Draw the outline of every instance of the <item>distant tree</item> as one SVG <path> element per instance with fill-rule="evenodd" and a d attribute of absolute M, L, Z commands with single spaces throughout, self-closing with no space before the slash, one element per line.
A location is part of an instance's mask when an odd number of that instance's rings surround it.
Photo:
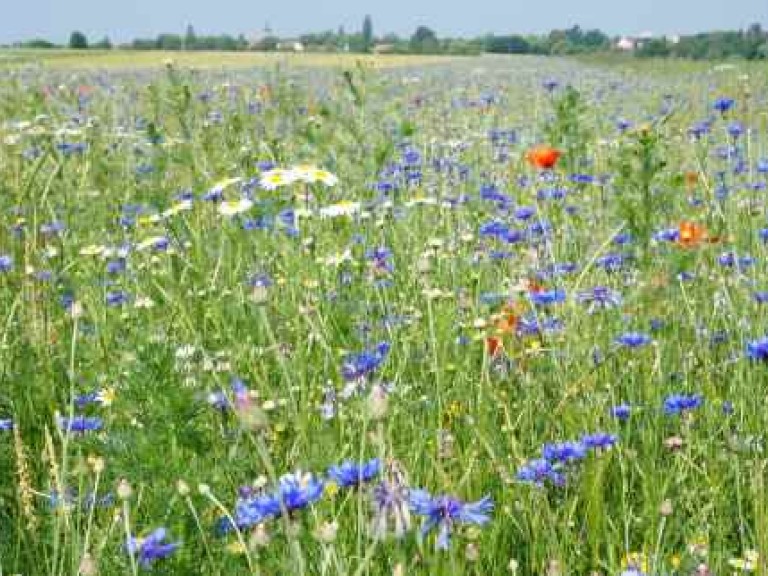
<path fill-rule="evenodd" d="M 69 43 L 69 49 L 88 49 L 88 44 L 87 37 L 82 32 L 78 31 L 73 31 L 70 36 Z"/>
<path fill-rule="evenodd" d="M 531 48 L 527 40 L 521 36 L 513 35 L 508 36 L 491 36 L 486 39 L 485 44 L 485 51 L 491 53 L 522 54 L 529 53 Z"/>
<path fill-rule="evenodd" d="M 43 49 L 51 49 L 57 46 L 53 43 L 44 39 L 34 39 L 26 41 L 20 43 L 20 47 L 24 48 Z"/>
<path fill-rule="evenodd" d="M 188 24 L 186 30 L 184 38 L 184 43 L 183 45 L 185 50 L 192 50 L 196 49 L 196 34 L 194 28 L 191 24 Z"/>
<path fill-rule="evenodd" d="M 112 41 L 106 36 L 100 40 L 96 43 L 92 45 L 92 48 L 104 50 L 109 50 L 113 48 Z"/>
<path fill-rule="evenodd" d="M 435 32 L 426 26 L 420 25 L 411 37 L 410 42 L 411 51 L 418 53 L 435 53 L 439 48 L 439 43 Z"/>
<path fill-rule="evenodd" d="M 373 29 L 372 20 L 370 15 L 366 15 L 363 22 L 362 31 L 362 43 L 363 51 L 367 52 L 370 51 L 373 45 Z"/>
<path fill-rule="evenodd" d="M 183 42 L 182 37 L 176 34 L 160 34 L 157 38 L 155 48 L 161 50 L 180 50 Z"/>
<path fill-rule="evenodd" d="M 663 38 L 654 38 L 641 43 L 636 52 L 636 56 L 641 57 L 665 57 L 670 55 L 670 51 L 669 42 Z"/>

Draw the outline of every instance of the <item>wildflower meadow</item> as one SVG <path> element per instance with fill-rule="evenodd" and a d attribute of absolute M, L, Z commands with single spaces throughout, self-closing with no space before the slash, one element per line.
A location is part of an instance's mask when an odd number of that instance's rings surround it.
<path fill-rule="evenodd" d="M 113 66 L 0 62 L 0 576 L 187 575 L 620 575 L 627 576 L 768 574 L 768 394 L 768 72 L 761 65 L 524 57 L 407 58 L 348 57 L 306 67 L 298 56 L 254 66 L 196 67 L 192 61 Z"/>

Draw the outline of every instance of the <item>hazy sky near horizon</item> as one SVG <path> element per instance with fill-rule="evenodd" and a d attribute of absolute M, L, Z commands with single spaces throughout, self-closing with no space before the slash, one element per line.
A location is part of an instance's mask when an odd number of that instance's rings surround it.
<path fill-rule="evenodd" d="M 669 34 L 721 29 L 743 28 L 755 21 L 768 27 L 768 0 L 476 0 L 460 2 L 452 0 L 279 0 L 270 2 L 246 0 L 0 0 L 0 44 L 38 37 L 64 42 L 74 28 L 81 30 L 94 40 L 106 35 L 118 42 L 138 37 L 150 37 L 162 32 L 182 33 L 188 24 L 192 24 L 199 35 L 221 33 L 253 35 L 269 24 L 275 33 L 282 36 L 337 28 L 342 24 L 347 31 L 359 31 L 364 15 L 371 14 L 376 35 L 391 32 L 408 35 L 420 24 L 428 25 L 440 36 L 469 36 L 487 33 L 537 33 L 578 24 L 585 28 L 598 27 L 610 34 L 650 32 Z"/>

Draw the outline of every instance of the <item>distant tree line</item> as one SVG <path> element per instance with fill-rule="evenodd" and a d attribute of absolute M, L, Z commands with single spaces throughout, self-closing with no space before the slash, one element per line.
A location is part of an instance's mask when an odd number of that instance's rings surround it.
<path fill-rule="evenodd" d="M 410 37 L 402 37 L 395 34 L 375 36 L 371 16 L 365 16 L 360 32 L 347 33 L 343 28 L 316 33 L 308 33 L 292 38 L 281 38 L 273 34 L 267 26 L 264 33 L 250 39 L 242 35 L 198 35 L 192 26 L 188 26 L 184 34 L 161 34 L 154 38 L 139 38 L 118 47 L 125 49 L 144 50 L 273 51 L 282 50 L 324 52 L 473 55 L 483 53 L 516 54 L 564 55 L 598 53 L 616 50 L 619 38 L 610 36 L 598 29 L 583 29 L 577 25 L 567 29 L 553 30 L 545 35 L 490 35 L 474 38 L 440 38 L 429 26 L 419 25 Z M 744 30 L 734 31 L 716 31 L 671 38 L 648 38 L 632 39 L 633 54 L 638 57 L 670 57 L 696 59 L 722 59 L 727 58 L 768 59 L 768 32 L 756 23 Z M 107 37 L 92 44 L 82 32 L 76 31 L 71 34 L 68 45 L 72 49 L 110 49 L 114 46 Z M 34 39 L 18 45 L 22 47 L 43 49 L 61 47 L 44 39 Z"/>
<path fill-rule="evenodd" d="M 638 57 L 675 57 L 695 59 L 721 59 L 737 57 L 749 59 L 768 59 L 768 31 L 762 29 L 761 25 L 756 23 L 750 26 L 747 30 L 739 31 L 719 31 L 680 37 L 679 39 L 655 38 L 640 43 L 636 52 Z"/>

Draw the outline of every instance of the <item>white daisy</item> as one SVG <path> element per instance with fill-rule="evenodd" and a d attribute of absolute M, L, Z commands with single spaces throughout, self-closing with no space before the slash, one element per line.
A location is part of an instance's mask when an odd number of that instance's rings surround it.
<path fill-rule="evenodd" d="M 245 197 L 238 200 L 222 202 L 219 206 L 219 213 L 224 216 L 231 217 L 246 212 L 253 206 L 253 202 Z"/>

